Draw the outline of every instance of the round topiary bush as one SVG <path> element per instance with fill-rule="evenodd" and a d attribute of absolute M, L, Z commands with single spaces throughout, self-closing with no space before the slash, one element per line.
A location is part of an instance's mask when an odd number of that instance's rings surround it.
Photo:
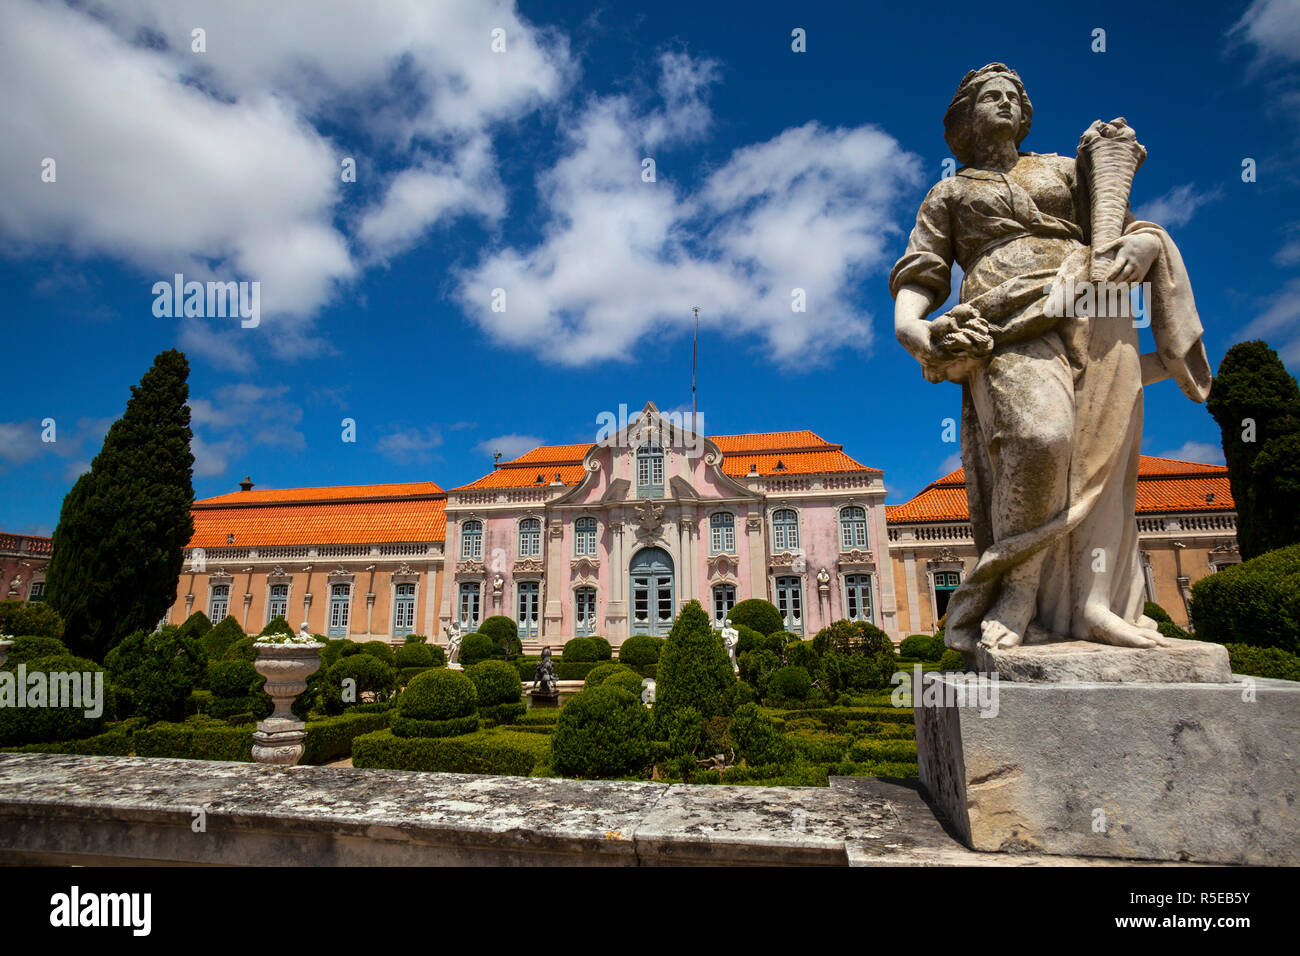
<path fill-rule="evenodd" d="M 946 649 L 939 659 L 939 668 L 943 671 L 965 671 L 966 667 L 964 657 L 960 651 L 953 649 Z"/>
<path fill-rule="evenodd" d="M 412 633 L 405 636 L 403 642 L 405 645 L 414 644 L 426 644 L 428 639 L 426 635 L 416 634 Z"/>
<path fill-rule="evenodd" d="M 398 689 L 397 675 L 392 667 L 373 655 L 364 653 L 355 653 L 341 658 L 330 667 L 320 689 L 320 699 L 327 714 L 338 715 L 348 706 L 365 702 L 364 695 L 370 694 L 377 701 L 387 700 Z M 344 699 L 345 688 L 355 692 L 355 699 Z M 343 683 L 350 680 L 355 683 L 349 685 Z"/>
<path fill-rule="evenodd" d="M 610 661 L 613 655 L 612 646 L 609 641 L 597 635 L 589 635 L 587 640 L 591 640 L 596 646 L 598 655 L 597 660 Z"/>
<path fill-rule="evenodd" d="M 434 665 L 434 655 L 431 647 L 422 643 L 412 643 L 403 645 L 396 650 L 394 656 L 396 665 L 400 668 L 419 667 L 429 667 Z"/>
<path fill-rule="evenodd" d="M 262 679 L 251 663 L 240 661 L 219 661 L 207 665 L 207 685 L 215 697 L 230 698 L 246 697 L 253 692 L 253 685 Z"/>
<path fill-rule="evenodd" d="M 599 686 L 606 687 L 618 687 L 626 690 L 640 699 L 644 684 L 641 676 L 629 668 L 622 668 L 605 679 Z"/>
<path fill-rule="evenodd" d="M 495 646 L 492 638 L 487 635 L 475 632 L 464 636 L 460 649 L 459 662 L 462 666 L 467 667 L 492 658 L 495 653 Z"/>
<path fill-rule="evenodd" d="M 95 712 L 94 683 L 104 678 L 79 677 L 81 700 L 72 699 L 73 706 L 50 706 L 55 685 L 71 688 L 79 685 L 66 683 L 64 678 L 52 679 L 49 675 L 92 675 L 102 673 L 104 668 L 90 660 L 63 653 L 26 662 L 27 686 L 19 689 L 28 704 L 33 703 L 33 676 L 39 674 L 47 675 L 44 682 L 46 690 L 45 706 L 0 706 L 0 746 L 16 746 L 82 739 L 101 732 L 109 706 L 107 681 L 101 685 L 103 696 L 98 702 L 100 714 L 90 717 L 86 716 L 87 711 Z M 8 660 L 3 669 L 13 675 L 18 665 Z"/>
<path fill-rule="evenodd" d="M 105 664 L 111 684 L 130 693 L 135 715 L 145 717 L 149 722 L 184 720 L 186 700 L 205 675 L 207 659 L 200 640 L 191 636 L 182 636 L 179 627 L 165 626 L 158 632 L 137 631 L 125 638 L 106 655 Z"/>
<path fill-rule="evenodd" d="M 416 675 L 399 698 L 391 722 L 392 734 L 401 737 L 434 737 L 457 736 L 477 730 L 479 721 L 475 715 L 477 703 L 477 692 L 473 681 L 464 673 L 448 669 L 435 669 Z"/>
<path fill-rule="evenodd" d="M 664 643 L 664 639 L 648 635 L 637 635 L 629 638 L 622 643 L 618 652 L 618 661 L 634 668 L 657 665 Z"/>
<path fill-rule="evenodd" d="M 600 660 L 601 647 L 591 638 L 585 637 L 570 639 L 564 646 L 562 653 L 562 661 L 566 663 L 585 662 L 594 662 Z"/>
<path fill-rule="evenodd" d="M 1201 640 L 1223 643 L 1238 643 L 1261 647 L 1275 647 L 1293 654 L 1300 653 L 1300 543 L 1268 552 L 1200 579 L 1192 587 L 1191 617 L 1196 637 Z"/>
<path fill-rule="evenodd" d="M 522 699 L 522 686 L 517 667 L 505 661 L 489 660 L 475 665 L 467 669 L 465 673 L 474 685 L 479 707 L 505 703 L 516 703 Z"/>
<path fill-rule="evenodd" d="M 588 672 L 584 681 L 583 689 L 591 689 L 601 685 L 609 678 L 620 673 L 629 675 L 635 679 L 639 688 L 642 677 L 625 664 L 613 662 L 599 664 Z"/>
<path fill-rule="evenodd" d="M 736 604 L 728 616 L 736 628 L 742 625 L 753 629 L 764 636 L 784 629 L 783 619 L 775 605 L 765 600 L 754 598 L 742 601 Z"/>
<path fill-rule="evenodd" d="M 625 776 L 642 769 L 648 761 L 651 722 L 649 714 L 638 698 L 622 688 L 600 686 L 577 694 L 562 707 L 554 730 L 551 735 L 551 753 L 555 770 L 567 776 L 591 779 Z"/>
<path fill-rule="evenodd" d="M 775 671 L 769 680 L 768 689 L 769 694 L 774 697 L 789 700 L 802 700 L 807 697 L 812 685 L 812 679 L 808 671 L 804 668 L 796 665 L 783 667 Z"/>
<path fill-rule="evenodd" d="M 479 716 L 500 723 L 511 723 L 525 712 L 526 706 L 522 698 L 522 685 L 517 666 L 508 662 L 499 660 L 482 661 L 464 672 L 475 685 Z"/>
<path fill-rule="evenodd" d="M 362 652 L 378 658 L 390 667 L 395 666 L 396 662 L 394 650 L 386 641 L 373 640 L 364 642 L 360 646 Z"/>
<path fill-rule="evenodd" d="M 14 638 L 13 646 L 9 648 L 6 660 L 9 665 L 16 665 L 20 663 L 27 663 L 45 657 L 68 655 L 70 651 L 60 640 L 51 637 L 37 636 L 19 636 Z"/>
<path fill-rule="evenodd" d="M 522 644 L 518 637 L 518 631 L 516 622 L 505 616 L 497 615 L 486 618 L 477 632 L 486 635 L 492 640 L 496 655 L 503 657 L 511 657 L 522 653 Z"/>
<path fill-rule="evenodd" d="M 737 656 L 756 650 L 765 648 L 765 635 L 749 626 L 741 624 L 732 623 L 738 633 L 738 640 L 736 650 Z"/>
<path fill-rule="evenodd" d="M 930 643 L 930 635 L 922 634 L 913 634 L 904 638 L 897 649 L 900 656 L 919 659 L 925 659 Z"/>

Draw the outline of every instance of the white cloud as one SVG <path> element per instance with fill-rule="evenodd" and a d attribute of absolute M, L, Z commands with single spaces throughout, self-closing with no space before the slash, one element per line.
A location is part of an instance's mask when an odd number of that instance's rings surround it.
<path fill-rule="evenodd" d="M 407 463 L 430 460 L 433 449 L 442 445 L 441 432 L 434 425 L 423 428 L 417 428 L 394 431 L 380 437 L 376 443 L 376 449 L 381 454 L 399 463 Z"/>
<path fill-rule="evenodd" d="M 1218 465 L 1226 464 L 1221 446 L 1209 443 L 1190 440 L 1179 447 L 1174 449 L 1158 453 L 1156 457 Z"/>
<path fill-rule="evenodd" d="M 1262 59 L 1300 60 L 1300 5 L 1293 0 L 1255 0 L 1238 21 L 1228 32 L 1229 37 L 1253 44 Z"/>
<path fill-rule="evenodd" d="M 34 422 L 0 422 L 0 460 L 9 464 L 20 464 L 37 456 L 41 452 L 40 427 Z"/>
<path fill-rule="evenodd" d="M 1206 191 L 1198 192 L 1193 184 L 1185 184 L 1173 188 L 1163 195 L 1140 205 L 1134 211 L 1134 218 L 1141 220 L 1150 221 L 1167 228 L 1181 227 L 1191 220 L 1197 209 L 1209 202 L 1216 200 L 1222 195 L 1222 189 L 1218 187 Z"/>
<path fill-rule="evenodd" d="M 0 84 L 10 104 L 0 114 L 0 240 L 14 254 L 65 244 L 78 256 L 108 255 L 143 271 L 139 311 L 125 321 L 152 322 L 150 284 L 180 271 L 193 280 L 242 278 L 262 283 L 263 324 L 257 332 L 279 356 L 316 350 L 310 319 L 363 266 L 339 217 L 339 203 L 354 185 L 340 182 L 340 159 L 357 157 L 359 175 L 392 177 L 392 187 L 368 182 L 378 206 L 356 210 L 363 238 L 385 256 L 438 221 L 458 215 L 499 216 L 503 202 L 485 129 L 548 102 L 564 90 L 571 68 L 564 39 L 525 23 L 507 0 L 394 0 L 374 5 L 332 0 L 280 0 L 272 5 L 244 0 L 217 5 L 201 0 L 123 0 L 82 10 L 60 4 L 15 0 L 0 6 Z M 248 359 L 243 345 L 189 326 L 180 332 L 184 344 L 220 365 Z M 196 25 L 206 30 L 207 52 L 192 52 L 189 38 Z M 57 162 L 57 182 L 41 182 L 41 162 L 47 155 Z M 335 144 L 319 130 L 350 129 L 357 141 Z M 491 30 L 506 30 L 507 53 L 491 52 Z M 424 189 L 422 202 L 412 202 L 412 186 Z"/>
<path fill-rule="evenodd" d="M 509 461 L 520 456 L 538 446 L 544 444 L 543 439 L 532 435 L 514 434 L 505 434 L 480 442 L 475 446 L 477 450 L 488 456 L 494 456 L 497 452 L 501 453 L 502 461 Z"/>
<path fill-rule="evenodd" d="M 1235 337 L 1234 341 L 1245 341 L 1253 339 L 1263 339 L 1276 349 L 1286 365 L 1293 367 L 1300 365 L 1300 277 L 1291 277 L 1282 288 L 1265 301 L 1264 310 L 1245 326 Z"/>
<path fill-rule="evenodd" d="M 962 460 L 960 451 L 956 451 L 947 457 L 939 466 L 937 474 L 941 477 L 946 475 L 962 467 Z"/>
<path fill-rule="evenodd" d="M 299 429 L 303 416 L 302 408 L 284 398 L 289 391 L 288 385 L 262 386 L 246 382 L 219 387 L 210 398 L 192 397 L 189 402 L 193 435 L 191 450 L 195 458 L 194 473 L 196 478 L 214 477 L 240 469 L 239 460 L 256 446 L 290 452 L 302 451 L 306 446 L 305 437 Z"/>
<path fill-rule="evenodd" d="M 626 96 L 592 99 L 570 125 L 569 151 L 537 180 L 547 217 L 541 241 L 532 247 L 504 245 L 458 276 L 461 306 L 498 342 L 532 350 L 550 361 L 576 366 L 613 358 L 629 358 L 647 338 L 686 329 L 692 321 L 690 306 L 701 305 L 701 324 L 759 340 L 778 361 L 806 366 L 828 351 L 846 345 L 865 349 L 871 342 L 870 315 L 862 307 L 858 284 L 869 272 L 886 267 L 886 246 L 900 230 L 893 214 L 904 189 L 920 183 L 920 163 L 877 128 L 827 129 L 813 122 L 737 151 L 692 193 L 680 188 L 664 155 L 657 162 L 657 182 L 643 182 L 641 173 L 646 144 L 655 138 L 692 137 L 708 128 L 701 79 L 712 75 L 711 68 L 688 68 L 678 57 L 662 62 L 671 96 L 665 108 L 640 112 Z M 505 311 L 492 311 L 495 289 L 505 290 Z M 792 310 L 796 288 L 806 296 L 805 312 Z"/>

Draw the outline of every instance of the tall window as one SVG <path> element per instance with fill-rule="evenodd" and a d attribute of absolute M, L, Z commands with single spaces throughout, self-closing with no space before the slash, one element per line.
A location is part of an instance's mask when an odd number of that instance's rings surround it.
<path fill-rule="evenodd" d="M 873 622 L 870 575 L 847 575 L 845 579 L 845 612 L 848 620 L 857 621 Z"/>
<path fill-rule="evenodd" d="M 596 620 L 596 589 L 591 587 L 583 587 L 575 590 L 575 628 L 578 636 L 586 636 L 597 633 Z"/>
<path fill-rule="evenodd" d="M 522 638 L 535 637 L 538 633 L 540 613 L 540 581 L 522 581 L 518 583 L 517 606 L 517 634 Z"/>
<path fill-rule="evenodd" d="M 468 633 L 477 630 L 480 611 L 480 585 L 476 582 L 462 582 L 459 586 L 459 597 L 458 602 L 460 631 Z"/>
<path fill-rule="evenodd" d="M 483 553 L 483 529 L 482 522 L 475 520 L 462 522 L 461 529 L 461 560 L 480 560 Z"/>
<path fill-rule="evenodd" d="M 939 571 L 934 573 L 935 607 L 935 613 L 936 619 L 943 616 L 946 612 L 947 607 L 952 594 L 960 584 L 960 573 L 956 571 Z"/>
<path fill-rule="evenodd" d="M 276 584 L 270 586 L 268 590 L 267 615 L 267 624 L 276 617 L 287 618 L 288 598 L 289 588 L 288 584 Z"/>
<path fill-rule="evenodd" d="M 776 604 L 783 621 L 784 629 L 792 633 L 802 634 L 802 597 L 801 582 L 799 576 L 783 576 L 776 578 Z"/>
<path fill-rule="evenodd" d="M 843 550 L 867 547 L 867 529 L 865 508 L 856 506 L 847 506 L 840 511 L 841 541 Z"/>
<path fill-rule="evenodd" d="M 209 609 L 209 618 L 214 624 L 218 623 L 228 615 L 229 607 L 230 585 L 212 585 Z"/>
<path fill-rule="evenodd" d="M 351 585 L 343 583 L 331 585 L 328 619 L 328 637 L 332 639 L 341 639 L 347 636 L 350 612 Z"/>
<path fill-rule="evenodd" d="M 29 594 L 28 600 L 33 603 L 39 603 L 44 601 L 45 587 L 45 581 L 37 581 L 32 584 Z"/>
<path fill-rule="evenodd" d="M 655 498 L 663 497 L 664 473 L 664 452 L 658 444 L 648 443 L 639 448 L 637 454 L 637 473 L 638 497 L 642 498 L 646 497 Z"/>
<path fill-rule="evenodd" d="M 519 522 L 519 530 L 518 554 L 522 557 L 536 557 L 541 555 L 541 523 L 539 519 L 533 518 L 527 518 Z"/>
<path fill-rule="evenodd" d="M 713 589 L 714 616 L 716 624 L 721 625 L 727 618 L 736 604 L 736 588 L 732 585 L 717 585 Z"/>
<path fill-rule="evenodd" d="M 773 533 L 773 549 L 781 551 L 791 551 L 799 549 L 799 534 L 797 514 L 793 509 L 782 509 L 774 512 L 772 517 Z"/>
<path fill-rule="evenodd" d="M 735 538 L 734 515 L 725 512 L 713 514 L 710 519 L 711 533 L 711 553 L 735 553 Z"/>
<path fill-rule="evenodd" d="M 583 517 L 575 520 L 575 537 L 574 554 L 578 557 L 584 556 L 595 557 L 597 552 L 597 523 L 595 518 Z"/>
<path fill-rule="evenodd" d="M 415 583 L 404 583 L 396 585 L 394 593 L 393 628 L 393 633 L 395 637 L 403 638 L 414 631 L 415 607 Z"/>

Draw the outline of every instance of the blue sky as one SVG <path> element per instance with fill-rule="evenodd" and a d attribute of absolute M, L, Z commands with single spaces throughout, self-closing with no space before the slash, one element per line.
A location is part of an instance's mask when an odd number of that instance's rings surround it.
<path fill-rule="evenodd" d="M 942 113 L 965 71 L 1001 59 L 1021 72 L 1036 112 L 1025 150 L 1070 153 L 1090 121 L 1125 115 L 1150 153 L 1132 191 L 1136 212 L 1169 227 L 1191 274 L 1212 365 L 1239 339 L 1263 336 L 1300 371 L 1300 74 L 1300 4 L 1292 0 L 1216 3 L 965 4 L 420 2 L 227 4 L 129 0 L 107 6 L 14 0 L 0 8 L 0 269 L 8 388 L 0 419 L 0 529 L 49 534 L 64 496 L 158 350 L 180 346 L 190 355 L 198 496 L 231 491 L 246 473 L 262 488 L 432 479 L 449 488 L 490 471 L 493 452 L 595 439 L 598 413 L 653 400 L 663 409 L 690 407 L 691 306 L 701 306 L 699 404 L 709 434 L 810 428 L 885 474 L 895 502 L 956 465 L 957 446 L 941 442 L 943 419 L 959 415 L 959 388 L 928 384 L 894 339 L 886 275 L 903 248 L 919 201 L 943 170 Z M 1144 452 L 1220 460 L 1214 421 L 1167 382 L 1147 390 Z M 260 282 L 261 320 L 155 317 L 153 286 L 180 271 L 187 279 Z M 791 312 L 791 289 L 806 289 L 807 312 Z M 55 419 L 57 441 L 41 442 L 42 420 Z M 342 441 L 342 419 L 356 420 L 356 443 Z M 806 30 L 806 53 L 791 50 L 793 29 Z M 1255 160 L 1257 181 L 1242 182 L 1242 159 Z M 356 160 L 356 182 L 343 182 L 344 159 Z M 1092 52 L 1094 29 L 1105 29 L 1105 52 Z M 55 181 L 41 181 L 44 159 L 55 159 Z M 493 289 L 505 289 L 505 311 L 492 311 Z"/>

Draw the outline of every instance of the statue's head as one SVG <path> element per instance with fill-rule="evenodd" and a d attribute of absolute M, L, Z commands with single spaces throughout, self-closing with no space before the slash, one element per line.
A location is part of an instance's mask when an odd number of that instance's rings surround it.
<path fill-rule="evenodd" d="M 545 646 L 542 650 L 542 658 L 545 660 L 549 660 L 552 656 L 552 652 L 550 646 Z"/>
<path fill-rule="evenodd" d="M 1033 108 L 1020 77 L 1014 70 L 999 61 L 966 73 L 944 116 L 945 141 L 960 164 L 969 166 L 978 160 L 980 143 L 1009 139 L 1018 147 L 1031 130 Z"/>

